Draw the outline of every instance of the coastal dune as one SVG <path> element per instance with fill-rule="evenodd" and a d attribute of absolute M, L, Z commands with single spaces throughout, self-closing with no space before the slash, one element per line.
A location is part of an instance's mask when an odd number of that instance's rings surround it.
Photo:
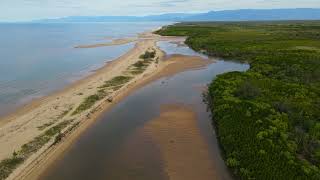
<path fill-rule="evenodd" d="M 183 38 L 167 37 L 163 37 L 150 33 L 146 33 L 139 36 L 133 49 L 105 66 L 99 69 L 93 74 L 75 83 L 61 91 L 35 101 L 14 113 L 2 119 L 0 127 L 0 142 L 1 146 L 0 157 L 0 161 L 11 158 L 17 154 L 25 158 L 22 164 L 18 165 L 8 179 L 33 179 L 39 176 L 41 171 L 47 167 L 67 149 L 88 126 L 103 112 L 107 110 L 136 89 L 141 87 L 150 82 L 165 76 L 168 76 L 182 71 L 204 67 L 213 61 L 203 59 L 199 57 L 176 55 L 168 57 L 157 47 L 156 43 L 163 40 L 170 41 L 183 41 Z M 33 152 L 25 155 L 25 148 L 34 145 L 35 140 L 40 139 L 45 135 L 47 138 L 47 133 L 57 129 L 59 127 L 59 131 L 38 147 L 32 147 Z M 140 57 L 145 53 L 154 51 L 155 55 L 149 63 L 137 72 L 135 67 L 143 61 Z M 101 91 L 102 87 L 110 84 L 114 85 Z M 94 99 L 92 104 L 90 97 L 99 97 Z M 115 85 L 113 84 L 120 82 L 122 83 Z M 89 101 L 90 106 L 86 107 Z"/>

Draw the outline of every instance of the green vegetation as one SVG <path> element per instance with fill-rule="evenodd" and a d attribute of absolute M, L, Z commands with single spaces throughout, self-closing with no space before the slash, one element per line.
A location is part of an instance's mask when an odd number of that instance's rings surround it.
<path fill-rule="evenodd" d="M 108 95 L 108 90 L 116 91 L 120 89 L 121 88 L 133 78 L 132 76 L 128 76 L 120 75 L 122 76 L 117 76 L 108 81 L 104 81 L 106 82 L 101 86 L 100 86 L 98 91 L 96 94 L 86 97 L 84 101 L 80 104 L 72 114 L 73 115 L 75 115 L 89 109 L 90 108 L 98 101 L 104 98 Z M 139 57 L 143 60 L 141 60 L 135 63 L 129 67 L 127 71 L 131 74 L 135 75 L 143 73 L 156 56 L 156 52 L 154 49 L 151 51 L 147 51 Z"/>
<path fill-rule="evenodd" d="M 40 130 L 41 131 L 52 125 L 57 121 L 55 120 L 53 120 L 49 122 L 37 127 L 39 131 Z"/>
<path fill-rule="evenodd" d="M 130 73 L 134 75 L 140 74 L 143 73 L 150 64 L 154 59 L 156 55 L 156 51 L 154 49 L 151 51 L 147 51 L 139 57 L 143 60 L 141 60 L 135 63 L 131 66 L 129 68 Z M 157 60 L 158 62 L 158 59 Z"/>
<path fill-rule="evenodd" d="M 85 99 L 76 109 L 72 114 L 73 115 L 79 114 L 80 113 L 90 108 L 98 101 L 102 99 L 106 96 L 106 93 L 103 91 L 97 91 L 99 92 L 93 95 L 91 95 L 85 98 Z"/>
<path fill-rule="evenodd" d="M 130 76 L 117 76 L 106 82 L 102 85 L 96 94 L 86 97 L 84 101 L 80 104 L 72 114 L 73 115 L 75 115 L 89 109 L 98 101 L 106 97 L 108 94 L 106 91 L 110 89 L 114 90 L 118 90 L 119 89 L 125 84 L 131 80 L 133 78 Z"/>
<path fill-rule="evenodd" d="M 226 163 L 240 179 L 320 179 L 320 50 L 320 21 L 298 21 L 296 22 L 260 22 L 179 24 L 164 28 L 157 33 L 164 35 L 175 35 L 188 36 L 186 43 L 195 50 L 214 56 L 250 63 L 251 69 L 246 72 L 232 72 L 221 75 L 209 85 L 208 100 L 216 126 L 219 140 L 223 149 Z"/>
<path fill-rule="evenodd" d="M 141 58 L 139 59 L 147 60 L 154 59 L 156 54 L 156 51 L 154 49 L 151 51 L 147 51 L 139 57 Z"/>
<path fill-rule="evenodd" d="M 62 130 L 69 125 L 73 121 L 69 120 L 71 121 L 64 121 L 53 127 L 49 129 L 42 134 L 38 136 L 28 143 L 22 146 L 20 151 L 16 152 L 14 152 L 11 158 L 9 158 L 5 159 L 0 162 L 0 180 L 3 180 L 7 178 L 13 171 L 16 168 L 21 164 L 29 157 L 43 146 L 50 141 L 51 138 L 59 134 L 60 134 L 61 130 Z"/>
<path fill-rule="evenodd" d="M 99 88 L 108 88 L 112 87 L 119 86 L 123 85 L 128 82 L 133 78 L 129 76 L 118 76 L 116 77 L 115 77 L 108 81 L 106 81 L 104 85 Z"/>
<path fill-rule="evenodd" d="M 98 91 L 96 94 L 86 97 L 84 101 L 80 104 L 72 114 L 73 115 L 75 115 L 89 109 L 90 108 L 98 101 L 104 98 L 108 95 L 107 91 L 109 90 L 116 91 L 120 89 L 121 88 L 133 78 L 132 76 L 126 76 L 120 75 L 122 76 L 117 76 L 108 81 L 107 81 L 101 86 L 100 86 Z M 128 72 L 129 72 L 133 75 L 142 74 L 145 70 L 153 60 L 155 57 L 156 53 L 155 49 L 151 51 L 147 51 L 139 57 L 143 60 L 141 60 L 135 63 L 129 67 Z"/>
<path fill-rule="evenodd" d="M 72 106 L 69 106 L 69 108 L 61 113 L 57 118 L 57 119 L 61 119 L 65 117 L 73 108 Z"/>
<path fill-rule="evenodd" d="M 64 111 L 59 115 L 58 116 L 57 118 L 49 122 L 37 127 L 38 129 L 38 130 L 42 131 L 42 130 L 46 129 L 46 128 L 51 126 L 61 119 L 65 117 L 72 109 L 72 106 L 70 107 L 66 110 Z"/>

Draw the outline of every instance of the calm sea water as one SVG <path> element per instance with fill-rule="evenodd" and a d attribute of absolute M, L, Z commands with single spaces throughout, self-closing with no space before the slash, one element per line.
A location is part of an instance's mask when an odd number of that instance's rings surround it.
<path fill-rule="evenodd" d="M 134 44 L 132 43 L 125 45 L 95 48 L 89 49 L 77 49 L 73 47 L 77 45 L 91 44 L 107 42 L 115 38 L 134 37 L 139 33 L 157 28 L 167 23 L 149 23 L 66 23 L 36 24 L 0 24 L 0 97 L 0 117 L 12 111 L 18 107 L 34 98 L 40 97 L 64 87 L 74 81 L 87 75 L 107 62 L 116 58 L 128 51 Z"/>

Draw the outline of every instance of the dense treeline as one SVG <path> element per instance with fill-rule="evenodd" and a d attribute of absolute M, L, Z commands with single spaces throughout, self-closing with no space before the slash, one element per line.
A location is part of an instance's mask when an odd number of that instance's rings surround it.
<path fill-rule="evenodd" d="M 242 179 L 320 179 L 320 37 L 320 22 L 313 21 L 299 22 L 254 22 L 232 23 L 199 23 L 179 24 L 161 29 L 157 32 L 162 35 L 173 35 L 188 36 L 186 43 L 195 50 L 214 56 L 250 63 L 251 69 L 246 72 L 233 72 L 221 75 L 209 85 L 209 103 L 217 129 L 219 140 L 222 146 L 227 165 L 232 168 L 237 176 Z"/>

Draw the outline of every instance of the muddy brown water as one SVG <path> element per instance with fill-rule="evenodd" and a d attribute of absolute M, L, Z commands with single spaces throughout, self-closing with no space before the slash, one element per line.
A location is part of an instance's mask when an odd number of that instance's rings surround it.
<path fill-rule="evenodd" d="M 250 67 L 246 64 L 243 64 L 227 61 L 218 60 L 217 62 L 209 65 L 205 68 L 197 70 L 192 70 L 180 73 L 173 76 L 160 79 L 147 85 L 133 93 L 108 111 L 80 136 L 80 137 L 72 146 L 46 173 L 41 176 L 41 179 L 50 180 L 69 180 L 71 179 L 84 180 L 92 179 L 97 180 L 103 179 L 118 180 L 126 179 L 135 180 L 164 180 L 169 178 L 165 171 L 162 154 L 158 146 L 152 138 L 144 133 L 139 131 L 147 123 L 151 121 L 160 115 L 161 106 L 169 104 L 178 104 L 190 107 L 196 114 L 197 127 L 208 146 L 211 161 L 214 165 L 216 173 L 212 179 L 233 179 L 223 161 L 215 133 L 214 129 L 211 122 L 210 114 L 207 110 L 206 106 L 203 102 L 202 95 L 204 87 L 214 79 L 218 75 L 226 72 L 235 71 L 245 71 Z"/>

